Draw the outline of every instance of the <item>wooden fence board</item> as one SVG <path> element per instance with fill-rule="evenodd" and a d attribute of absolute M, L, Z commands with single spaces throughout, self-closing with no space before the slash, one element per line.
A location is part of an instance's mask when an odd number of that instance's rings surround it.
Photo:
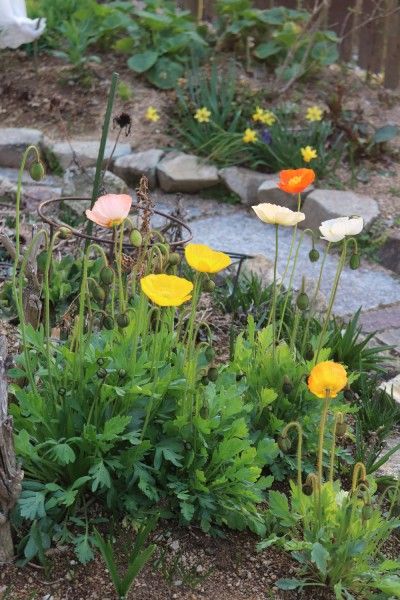
<path fill-rule="evenodd" d="M 354 55 L 358 56 L 358 64 L 368 72 L 379 73 L 384 69 L 385 73 L 385 87 L 396 89 L 400 84 L 400 0 L 331 0 L 330 8 L 326 18 L 326 26 L 335 31 L 338 35 L 343 37 L 340 47 L 340 59 L 346 62 L 350 61 Z M 314 6 L 316 0 L 253 0 L 252 5 L 263 10 L 276 6 L 285 6 L 289 8 L 295 8 L 299 6 L 310 9 Z M 215 14 L 215 0 L 204 0 L 204 19 L 211 20 Z M 198 0 L 179 0 L 177 4 L 192 11 L 195 16 L 197 12 Z M 382 5 L 382 18 L 374 18 L 369 20 L 369 17 L 376 15 L 376 7 Z M 359 6 L 361 10 L 355 19 L 354 12 Z M 353 29 L 356 24 L 364 24 L 359 28 Z M 386 11 L 390 11 L 390 17 L 385 17 Z M 399 11 L 394 13 L 397 7 Z"/>
<path fill-rule="evenodd" d="M 384 86 L 390 89 L 396 89 L 400 84 L 400 9 L 400 2 L 397 0 L 389 0 L 388 4 L 387 31 L 386 53 L 384 69 L 385 71 Z M 396 10 L 398 11 L 396 13 L 390 14 Z"/>

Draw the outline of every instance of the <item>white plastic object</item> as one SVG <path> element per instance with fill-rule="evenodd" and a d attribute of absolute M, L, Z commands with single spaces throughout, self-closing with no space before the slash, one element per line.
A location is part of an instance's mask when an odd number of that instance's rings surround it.
<path fill-rule="evenodd" d="M 31 42 L 40 37 L 46 26 L 46 20 L 42 18 L 33 19 L 27 18 L 27 13 L 25 0 L 0 0 L 0 48 L 17 48 L 23 44 Z"/>

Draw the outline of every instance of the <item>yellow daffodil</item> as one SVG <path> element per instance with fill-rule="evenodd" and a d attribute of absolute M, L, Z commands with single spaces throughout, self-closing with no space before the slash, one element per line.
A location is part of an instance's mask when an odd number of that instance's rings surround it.
<path fill-rule="evenodd" d="M 229 256 L 222 252 L 213 250 L 212 248 L 202 244 L 196 244 L 190 243 L 185 248 L 185 257 L 188 264 L 197 271 L 204 273 L 216 273 L 231 265 L 231 260 Z"/>
<path fill-rule="evenodd" d="M 250 128 L 247 128 L 244 133 L 242 139 L 244 143 L 252 143 L 256 142 L 258 138 L 257 133 L 256 131 Z"/>
<path fill-rule="evenodd" d="M 257 106 L 252 116 L 252 119 L 254 122 L 258 122 L 268 126 L 272 126 L 275 123 L 276 119 L 275 115 L 270 111 L 269 110 L 265 110 L 258 106 Z"/>
<path fill-rule="evenodd" d="M 308 380 L 308 388 L 313 394 L 319 398 L 335 398 L 341 390 L 343 390 L 347 383 L 347 376 L 345 368 L 341 364 L 331 361 L 325 361 L 315 365 L 310 374 Z"/>
<path fill-rule="evenodd" d="M 158 113 L 157 109 L 153 108 L 155 107 L 149 106 L 145 114 L 145 118 L 149 121 L 153 122 L 157 122 L 160 118 L 160 116 Z"/>
<path fill-rule="evenodd" d="M 207 107 L 204 107 L 197 109 L 194 115 L 194 119 L 195 119 L 200 123 L 208 123 L 210 120 L 211 112 Z"/>
<path fill-rule="evenodd" d="M 318 155 L 316 150 L 310 146 L 302 147 L 300 151 L 304 162 L 308 163 L 312 160 L 316 158 L 317 158 Z"/>
<path fill-rule="evenodd" d="M 317 121 L 321 121 L 323 117 L 323 112 L 321 108 L 315 105 L 308 108 L 306 114 L 306 119 L 311 122 Z"/>
<path fill-rule="evenodd" d="M 141 288 L 144 294 L 157 305 L 162 306 L 179 306 L 192 298 L 191 294 L 193 290 L 193 284 L 189 281 L 183 278 L 174 275 L 158 274 L 151 274 L 144 277 L 140 280 Z"/>

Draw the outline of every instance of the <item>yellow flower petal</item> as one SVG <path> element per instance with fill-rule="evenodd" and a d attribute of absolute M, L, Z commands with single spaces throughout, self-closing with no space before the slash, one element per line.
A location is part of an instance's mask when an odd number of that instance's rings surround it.
<path fill-rule="evenodd" d="M 210 120 L 211 112 L 207 107 L 204 107 L 197 109 L 194 115 L 194 119 L 195 119 L 200 123 L 208 123 Z"/>
<path fill-rule="evenodd" d="M 316 158 L 317 158 L 318 155 L 316 150 L 310 146 L 306 146 L 300 150 L 304 162 L 308 163 L 312 160 Z"/>
<path fill-rule="evenodd" d="M 319 398 L 335 398 L 340 391 L 347 385 L 347 376 L 345 368 L 341 364 L 331 361 L 325 361 L 315 365 L 310 374 L 308 380 L 308 388 L 313 394 Z"/>
<path fill-rule="evenodd" d="M 158 121 L 160 118 L 160 117 L 157 110 L 154 107 L 150 106 L 147 110 L 145 114 L 145 118 L 149 121 L 154 122 Z"/>
<path fill-rule="evenodd" d="M 315 105 L 308 108 L 306 114 L 306 119 L 311 122 L 317 121 L 321 121 L 323 117 L 323 112 L 321 108 Z"/>
<path fill-rule="evenodd" d="M 252 143 L 256 142 L 258 138 L 257 133 L 255 130 L 248 128 L 247 128 L 244 133 L 242 139 L 244 143 Z"/>
<path fill-rule="evenodd" d="M 157 305 L 162 306 L 179 306 L 192 298 L 191 293 L 193 289 L 193 284 L 189 281 L 183 278 L 174 275 L 158 274 L 151 274 L 140 279 L 141 288 L 144 294 Z"/>
<path fill-rule="evenodd" d="M 229 256 L 222 252 L 216 251 L 205 245 L 201 244 L 194 244 L 190 243 L 185 248 L 185 257 L 188 264 L 194 269 L 200 272 L 207 273 L 216 273 L 231 265 L 231 260 Z"/>

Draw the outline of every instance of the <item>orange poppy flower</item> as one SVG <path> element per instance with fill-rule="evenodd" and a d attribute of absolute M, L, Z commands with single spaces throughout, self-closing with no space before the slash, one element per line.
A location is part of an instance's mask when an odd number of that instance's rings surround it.
<path fill-rule="evenodd" d="M 280 180 L 277 185 L 282 190 L 288 193 L 299 193 L 304 191 L 308 186 L 314 182 L 315 178 L 315 172 L 311 169 L 303 168 L 298 169 L 284 170 L 279 172 Z"/>

